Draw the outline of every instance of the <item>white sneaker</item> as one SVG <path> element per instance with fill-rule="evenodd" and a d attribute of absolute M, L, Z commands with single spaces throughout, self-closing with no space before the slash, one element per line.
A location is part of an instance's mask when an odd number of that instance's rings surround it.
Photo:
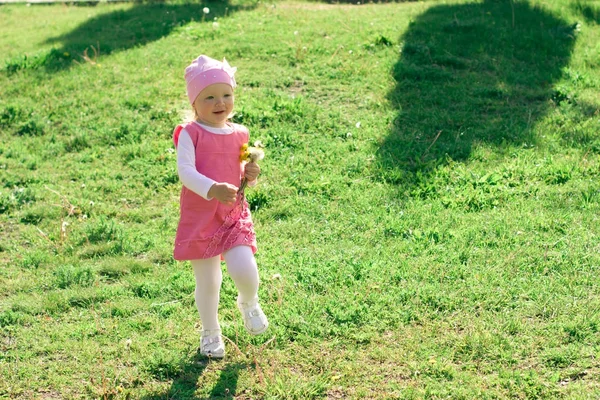
<path fill-rule="evenodd" d="M 258 298 L 256 298 L 247 302 L 240 302 L 238 297 L 237 305 L 243 317 L 245 327 L 248 332 L 253 335 L 258 335 L 266 331 L 268 327 L 268 321 L 259 304 L 258 303 Z"/>
<path fill-rule="evenodd" d="M 225 350 L 223 341 L 221 335 L 221 330 L 218 329 L 214 330 L 206 330 L 202 331 L 201 335 L 201 339 L 200 352 L 201 354 L 210 358 L 223 358 L 225 355 Z"/>

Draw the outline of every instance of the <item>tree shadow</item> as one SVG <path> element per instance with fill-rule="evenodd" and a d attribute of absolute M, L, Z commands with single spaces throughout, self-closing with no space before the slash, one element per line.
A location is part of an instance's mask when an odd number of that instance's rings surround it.
<path fill-rule="evenodd" d="M 374 0 L 376 1 L 369 0 L 365 1 L 353 0 L 308 0 L 313 2 L 333 4 L 344 4 L 355 5 L 359 6 L 362 4 L 367 4 L 375 2 L 376 3 L 405 3 L 418 2 L 422 0 Z"/>
<path fill-rule="evenodd" d="M 250 5 L 244 6 L 232 5 L 227 1 L 215 1 L 209 3 L 195 4 L 137 3 L 127 10 L 118 10 L 95 16 L 68 33 L 48 39 L 45 43 L 55 45 L 60 43 L 60 48 L 55 48 L 37 62 L 36 66 L 42 66 L 46 71 L 51 73 L 70 68 L 77 62 L 94 62 L 98 54 L 105 55 L 145 45 L 167 36 L 176 28 L 193 21 L 212 21 L 215 17 L 222 18 L 237 12 L 250 9 L 255 6 Z M 205 14 L 203 10 L 208 5 L 209 13 Z"/>
<path fill-rule="evenodd" d="M 570 3 L 569 5 L 572 10 L 580 14 L 586 21 L 586 22 L 596 24 L 600 24 L 600 5 L 596 5 L 585 2 L 581 0 L 577 0 Z"/>
<path fill-rule="evenodd" d="M 170 387 L 166 392 L 155 393 L 142 397 L 142 400 L 166 400 L 164 399 L 191 400 L 234 399 L 237 389 L 237 385 L 240 371 L 249 367 L 246 363 L 237 362 L 229 363 L 223 360 L 209 360 L 205 357 L 197 353 L 190 362 L 184 365 L 180 374 L 174 378 Z M 220 372 L 218 380 L 207 397 L 196 396 L 196 392 L 198 388 L 198 381 L 210 363 L 216 363 L 223 366 Z"/>
<path fill-rule="evenodd" d="M 401 56 L 394 68 L 393 74 L 397 84 L 388 96 L 398 113 L 390 133 L 384 140 L 378 151 L 382 179 L 397 184 L 409 184 L 426 177 L 438 166 L 449 162 L 468 160 L 474 146 L 482 142 L 496 146 L 532 144 L 537 140 L 532 132 L 533 124 L 558 103 L 569 100 L 566 95 L 555 90 L 552 85 L 562 77 L 564 68 L 568 63 L 575 41 L 577 26 L 526 2 L 496 1 L 489 0 L 476 4 L 446 5 L 434 6 L 418 17 L 400 39 L 403 44 Z"/>

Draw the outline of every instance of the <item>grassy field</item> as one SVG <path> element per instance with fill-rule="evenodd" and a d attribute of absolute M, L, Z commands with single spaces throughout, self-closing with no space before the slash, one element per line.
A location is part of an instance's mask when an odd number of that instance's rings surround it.
<path fill-rule="evenodd" d="M 168 3 L 30 6 L 0 6 L 0 398 L 15 399 L 544 399 L 600 399 L 600 0 L 433 1 L 360 5 L 319 3 L 232 1 L 201 4 Z M 206 361 L 197 355 L 199 324 L 193 298 L 194 281 L 189 264 L 171 259 L 180 190 L 171 133 L 188 111 L 182 69 L 201 52 L 238 66 L 235 121 L 249 126 L 251 138 L 267 145 L 260 184 L 248 191 L 258 236 L 262 303 L 272 325 L 266 335 L 254 338 L 245 333 L 235 305 L 235 288 L 230 278 L 224 280 L 220 312 L 229 353 L 223 362 Z"/>

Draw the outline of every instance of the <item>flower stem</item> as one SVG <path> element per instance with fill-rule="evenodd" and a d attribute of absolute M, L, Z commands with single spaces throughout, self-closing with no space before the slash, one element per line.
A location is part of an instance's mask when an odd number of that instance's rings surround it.
<path fill-rule="evenodd" d="M 243 193 L 243 192 L 246 187 L 248 182 L 247 178 L 244 177 L 241 182 L 240 186 L 238 190 L 238 193 Z"/>

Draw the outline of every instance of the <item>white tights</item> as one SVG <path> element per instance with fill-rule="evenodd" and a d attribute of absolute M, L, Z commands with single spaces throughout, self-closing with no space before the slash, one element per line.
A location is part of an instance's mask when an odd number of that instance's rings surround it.
<path fill-rule="evenodd" d="M 193 268 L 196 281 L 195 300 L 202 324 L 202 330 L 208 330 L 220 329 L 218 318 L 218 309 L 222 279 L 222 274 L 219 255 L 208 259 L 190 260 Z M 250 247 L 241 245 L 233 248 L 222 254 L 227 266 L 227 270 L 239 292 L 239 298 L 241 302 L 246 302 L 257 297 L 259 283 L 259 279 L 256 261 Z"/>

